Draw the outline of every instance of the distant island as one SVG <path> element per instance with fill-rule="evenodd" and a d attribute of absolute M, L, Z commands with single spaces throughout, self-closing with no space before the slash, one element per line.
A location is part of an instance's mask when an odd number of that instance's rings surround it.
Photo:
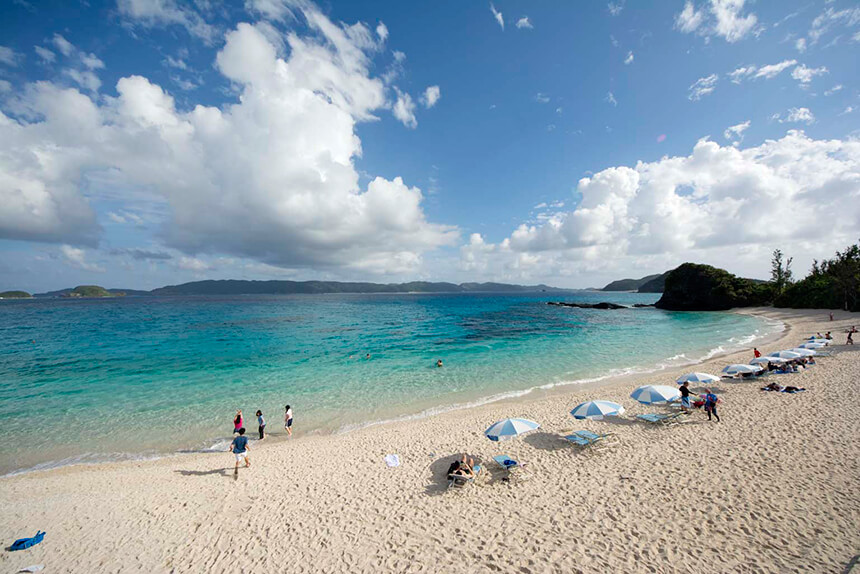
<path fill-rule="evenodd" d="M 668 271 L 662 274 L 649 275 L 638 279 L 625 279 L 613 281 L 608 284 L 600 290 L 607 292 L 636 291 L 640 293 L 662 293 L 664 288 L 665 279 L 671 271 Z"/>
<path fill-rule="evenodd" d="M 19 299 L 30 298 L 34 297 L 31 294 L 24 291 L 7 291 L 3 292 L 0 292 L 0 299 Z"/>
<path fill-rule="evenodd" d="M 126 289 L 108 289 L 98 286 L 82 286 L 36 294 L 36 298 L 59 297 L 69 298 L 82 297 L 154 296 L 234 295 L 291 294 L 357 294 L 390 293 L 517 293 L 542 292 L 560 293 L 572 291 L 543 285 L 524 286 L 490 282 L 480 283 L 414 282 L 390 284 L 382 284 L 362 282 L 310 281 L 291 281 L 275 280 L 267 281 L 245 280 L 205 280 L 157 288 L 149 291 Z"/>

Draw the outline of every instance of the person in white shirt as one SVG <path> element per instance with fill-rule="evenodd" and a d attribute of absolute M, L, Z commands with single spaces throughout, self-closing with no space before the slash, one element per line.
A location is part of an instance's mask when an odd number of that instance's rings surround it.
<path fill-rule="evenodd" d="M 293 413 L 290 405 L 285 405 L 285 411 L 284 426 L 290 436 L 292 435 L 291 427 L 293 422 Z"/>

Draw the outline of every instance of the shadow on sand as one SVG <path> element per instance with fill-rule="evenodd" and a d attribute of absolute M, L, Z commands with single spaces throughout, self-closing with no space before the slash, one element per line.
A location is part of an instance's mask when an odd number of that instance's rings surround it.
<path fill-rule="evenodd" d="M 425 494 L 432 496 L 437 496 L 443 494 L 449 490 L 447 475 L 447 470 L 454 461 L 462 459 L 463 453 L 452 453 L 452 454 L 439 458 L 430 463 L 427 470 L 428 478 L 425 488 Z M 481 474 L 487 473 L 486 463 L 480 457 L 466 453 L 467 459 L 474 459 L 475 465 L 481 465 L 484 469 Z"/>
<path fill-rule="evenodd" d="M 232 476 L 233 467 L 227 467 L 225 468 L 206 470 L 178 470 L 174 471 L 184 476 L 198 476 L 217 475 L 221 475 L 227 477 Z"/>

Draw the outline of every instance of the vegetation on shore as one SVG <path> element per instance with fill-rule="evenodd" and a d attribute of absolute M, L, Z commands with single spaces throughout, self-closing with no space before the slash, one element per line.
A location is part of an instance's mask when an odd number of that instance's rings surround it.
<path fill-rule="evenodd" d="M 111 297 L 124 296 L 124 293 L 114 293 L 100 286 L 92 285 L 82 285 L 74 288 L 67 296 L 72 298 L 79 297 L 95 298 L 102 297 Z"/>
<path fill-rule="evenodd" d="M 656 307 L 670 310 L 724 310 L 736 307 L 771 305 L 778 307 L 843 309 L 850 311 L 860 311 L 860 244 L 848 246 L 833 258 L 822 261 L 814 261 L 811 271 L 804 279 L 794 282 L 791 268 L 792 258 L 786 258 L 780 249 L 773 252 L 771 280 L 767 282 L 739 278 L 724 270 L 707 265 L 685 263 L 670 272 L 666 278 L 663 294 Z"/>
<path fill-rule="evenodd" d="M 18 291 L 15 290 L 11 291 L 0 292 L 0 299 L 11 299 L 32 298 L 31 294 L 24 291 Z"/>
<path fill-rule="evenodd" d="M 787 281 L 781 290 L 776 292 L 774 303 L 776 307 L 803 308 L 820 308 L 841 309 L 849 311 L 860 311 L 860 242 L 836 253 L 834 258 L 821 261 L 814 261 L 809 274 L 800 281 L 792 282 L 790 272 Z"/>
<path fill-rule="evenodd" d="M 669 310 L 725 310 L 737 307 L 768 305 L 772 299 L 771 284 L 738 277 L 724 270 L 707 265 L 690 263 L 685 263 L 670 272 L 666 278 L 662 297 L 656 302 L 656 307 Z"/>

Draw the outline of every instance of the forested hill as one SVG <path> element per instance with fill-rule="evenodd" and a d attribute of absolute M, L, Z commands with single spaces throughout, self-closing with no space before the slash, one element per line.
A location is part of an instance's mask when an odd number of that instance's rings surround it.
<path fill-rule="evenodd" d="M 228 295 L 251 294 L 315 294 L 338 293 L 460 293 L 487 292 L 559 292 L 568 290 L 555 288 L 544 285 L 526 286 L 497 283 L 468 283 L 458 284 L 442 282 L 413 282 L 394 284 L 382 284 L 363 282 L 305 281 L 300 282 L 275 280 L 267 281 L 235 280 L 206 280 L 158 288 L 151 291 L 151 295 Z"/>

